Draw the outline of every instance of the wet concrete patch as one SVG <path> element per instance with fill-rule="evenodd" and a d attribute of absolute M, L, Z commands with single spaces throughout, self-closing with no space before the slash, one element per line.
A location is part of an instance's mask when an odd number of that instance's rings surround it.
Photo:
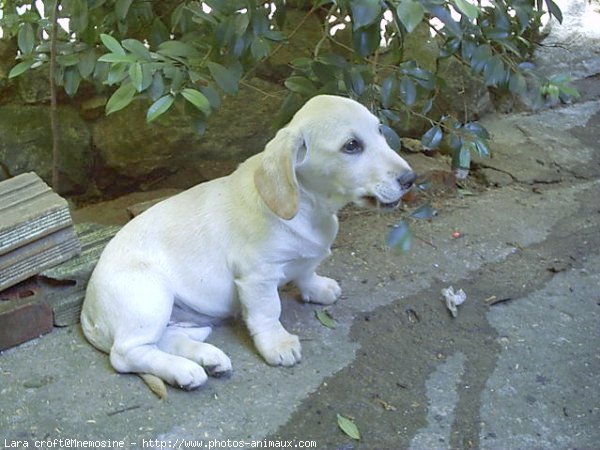
<path fill-rule="evenodd" d="M 439 293 L 445 283 L 438 281 L 415 296 L 406 297 L 370 312 L 356 314 L 350 336 L 361 346 L 353 363 L 325 381 L 316 391 L 303 401 L 289 421 L 270 437 L 297 439 L 310 435 L 325 448 L 405 448 L 433 443 L 419 438 L 431 430 L 432 411 L 437 407 L 452 411 L 454 419 L 448 435 L 438 436 L 439 448 L 506 448 L 506 440 L 491 440 L 499 434 L 489 428 L 496 418 L 489 416 L 490 405 L 485 402 L 486 395 L 495 386 L 488 381 L 498 366 L 498 358 L 512 362 L 521 355 L 502 356 L 506 338 L 487 318 L 513 307 L 518 321 L 509 321 L 504 325 L 526 327 L 529 321 L 544 321 L 543 309 L 524 316 L 518 303 L 545 286 L 560 272 L 584 268 L 591 248 L 600 246 L 600 224 L 592 200 L 600 194 L 598 183 L 591 183 L 578 196 L 578 206 L 571 215 L 558 221 L 545 239 L 526 248 L 521 248 L 503 261 L 486 264 L 462 280 L 455 280 L 454 285 L 463 288 L 468 294 L 467 302 L 460 308 L 458 318 L 452 319 L 445 309 Z M 462 375 L 450 381 L 450 390 L 454 382 L 458 399 L 431 396 L 427 383 L 439 373 L 445 373 L 444 364 L 456 365 L 459 358 Z M 352 442 L 336 429 L 335 418 L 336 412 L 352 416 L 360 427 L 363 438 L 361 443 Z M 541 396 L 530 390 L 522 393 L 523 402 L 539 407 L 553 401 L 551 396 Z M 531 345 L 543 358 L 545 335 Z M 492 296 L 506 300 L 491 307 L 485 302 Z M 550 376 L 546 372 L 532 375 L 539 384 Z M 511 433 L 510 417 L 503 416 L 506 433 Z M 577 314 L 594 314 L 597 320 L 600 310 L 587 311 L 587 307 Z M 588 428 L 588 434 L 581 442 L 594 442 Z"/>

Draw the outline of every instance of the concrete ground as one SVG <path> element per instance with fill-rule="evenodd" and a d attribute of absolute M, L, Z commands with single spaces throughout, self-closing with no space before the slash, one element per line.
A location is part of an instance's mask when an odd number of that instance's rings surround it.
<path fill-rule="evenodd" d="M 256 354 L 241 323 L 234 322 L 217 328 L 208 340 L 230 354 L 235 370 L 229 379 L 210 379 L 204 387 L 190 393 L 170 388 L 168 401 L 157 401 L 137 376 L 114 374 L 105 355 L 88 346 L 77 326 L 63 328 L 0 355 L 0 445 L 22 448 L 25 442 L 45 448 L 74 448 L 88 440 L 121 440 L 125 448 L 184 448 L 191 446 L 226 448 L 251 448 L 252 440 L 299 447 L 315 442 L 318 449 L 600 449 L 600 134 L 600 79 L 594 68 L 600 54 L 582 53 L 577 68 L 584 95 L 582 102 L 534 113 L 487 117 L 483 122 L 494 135 L 494 158 L 481 161 L 478 172 L 498 186 L 470 195 L 434 200 L 439 212 L 432 220 L 411 223 L 417 238 L 410 252 L 400 256 L 384 248 L 384 237 L 390 226 L 400 221 L 401 213 L 379 215 L 350 208 L 342 211 L 340 233 L 331 255 L 320 271 L 339 280 L 345 293 L 338 303 L 326 309 L 337 323 L 333 330 L 320 324 L 314 313 L 324 308 L 299 302 L 293 289 L 283 290 L 283 322 L 289 330 L 300 335 L 303 347 L 303 362 L 292 368 L 270 368 Z M 450 285 L 468 294 L 454 319 L 444 305 L 439 291 Z M 576 21 L 598 13 L 586 2 L 572 6 L 565 22 L 578 31 Z M 338 413 L 352 419 L 361 433 L 360 441 L 347 437 L 337 425 Z M 587 49 L 599 48 L 594 34 Z"/>

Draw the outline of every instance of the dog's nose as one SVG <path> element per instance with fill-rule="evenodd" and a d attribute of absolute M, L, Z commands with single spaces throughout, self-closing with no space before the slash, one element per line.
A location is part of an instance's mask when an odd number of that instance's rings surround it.
<path fill-rule="evenodd" d="M 399 176 L 398 181 L 400 185 L 403 190 L 407 190 L 411 188 L 417 177 L 417 174 L 413 171 L 409 171 Z"/>

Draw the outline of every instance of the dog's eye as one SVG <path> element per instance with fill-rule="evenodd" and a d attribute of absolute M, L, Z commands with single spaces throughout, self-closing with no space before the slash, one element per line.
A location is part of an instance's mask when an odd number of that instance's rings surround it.
<path fill-rule="evenodd" d="M 343 152 L 350 154 L 354 154 L 362 152 L 363 148 L 361 143 L 357 140 L 355 139 L 351 139 L 342 148 Z"/>

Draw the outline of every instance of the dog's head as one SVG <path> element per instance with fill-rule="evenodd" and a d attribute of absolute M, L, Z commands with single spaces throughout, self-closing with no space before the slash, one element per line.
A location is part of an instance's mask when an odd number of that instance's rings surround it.
<path fill-rule="evenodd" d="M 399 203 L 403 195 L 412 185 L 416 176 L 404 159 L 389 147 L 383 135 L 379 119 L 358 102 L 338 96 L 321 95 L 311 99 L 296 113 L 290 123 L 278 132 L 274 139 L 267 144 L 259 167 L 255 174 L 255 184 L 261 197 L 273 212 L 284 219 L 291 219 L 297 213 L 301 191 L 317 197 L 335 210 L 353 201 L 356 205 L 381 209 L 394 209 Z"/>

